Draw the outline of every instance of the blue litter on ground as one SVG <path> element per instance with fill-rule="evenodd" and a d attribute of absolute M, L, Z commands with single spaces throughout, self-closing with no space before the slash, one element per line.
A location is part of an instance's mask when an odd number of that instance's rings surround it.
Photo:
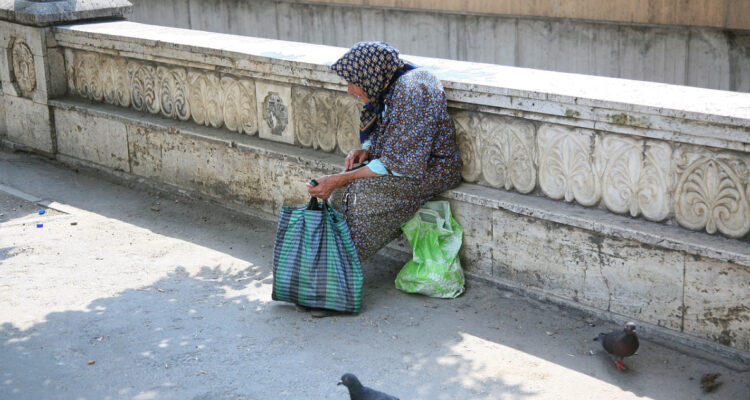
<path fill-rule="evenodd" d="M 45 213 L 45 210 L 43 209 L 41 209 L 37 212 L 41 215 Z"/>
<path fill-rule="evenodd" d="M 41 223 L 39 223 L 37 224 L 36 225 L 37 228 L 42 228 L 43 226 L 43 224 Z"/>

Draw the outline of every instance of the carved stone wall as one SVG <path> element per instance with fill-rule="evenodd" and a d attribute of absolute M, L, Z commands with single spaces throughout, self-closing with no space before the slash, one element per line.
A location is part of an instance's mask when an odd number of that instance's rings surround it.
<path fill-rule="evenodd" d="M 742 238 L 750 232 L 750 156 L 699 146 L 688 146 L 656 140 L 551 124 L 537 124 L 518 118 L 500 117 L 478 112 L 458 111 L 453 113 L 463 162 L 462 176 L 465 181 L 523 193 L 537 192 L 550 198 L 604 208 L 614 213 L 625 214 L 658 222 L 672 218 L 684 228 L 712 233 L 719 233 L 732 238 Z"/>
<path fill-rule="evenodd" d="M 674 221 L 685 228 L 742 239 L 750 232 L 750 158 L 747 154 L 611 132 L 510 116 L 496 115 L 488 112 L 452 110 L 464 166 L 462 174 L 465 181 L 504 190 L 539 195 L 657 222 Z M 255 79 L 193 68 L 180 67 L 76 50 L 67 50 L 69 91 L 81 97 L 215 128 L 221 128 L 266 139 L 343 154 L 358 146 L 358 113 L 361 105 L 356 98 L 335 90 L 264 79 Z"/>

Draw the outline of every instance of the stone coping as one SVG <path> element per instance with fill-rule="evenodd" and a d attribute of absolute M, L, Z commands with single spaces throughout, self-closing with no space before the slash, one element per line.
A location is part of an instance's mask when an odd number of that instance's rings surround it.
<path fill-rule="evenodd" d="M 611 213 L 605 210 L 587 207 L 546 198 L 509 192 L 473 184 L 462 183 L 458 188 L 443 193 L 443 197 L 495 209 L 503 209 L 515 213 L 584 229 L 610 236 L 631 240 L 645 244 L 672 250 L 684 251 L 689 254 L 727 261 L 750 268 L 750 245 L 744 240 L 731 239 L 687 230 L 675 225 L 655 224 L 651 222 Z M 157 116 L 144 114 L 136 111 L 100 103 L 93 104 L 73 97 L 49 101 L 50 105 L 59 109 L 72 110 L 101 117 L 115 118 L 127 123 L 166 130 L 176 128 L 179 133 L 201 140 L 213 142 L 279 159 L 292 159 L 317 170 L 336 172 L 343 169 L 343 158 L 339 155 L 282 143 L 264 140 L 257 137 L 239 134 Z"/>
<path fill-rule="evenodd" d="M 35 1 L 23 0 L 0 0 L 0 19 L 25 25 L 42 26 L 47 26 L 84 20 L 101 19 L 120 19 L 132 12 L 132 4 L 126 0 L 39 0 Z"/>
<path fill-rule="evenodd" d="M 550 115 L 576 125 L 593 120 L 600 125 L 585 123 L 581 126 L 598 129 L 626 128 L 641 136 L 654 136 L 650 131 L 664 132 L 659 138 L 750 152 L 750 94 L 630 80 L 403 55 L 408 59 L 432 71 L 442 80 L 450 101 Z M 163 62 L 173 62 L 213 69 L 226 69 L 259 77 L 261 72 L 266 79 L 279 79 L 279 74 L 300 83 L 342 89 L 344 82 L 327 67 L 345 52 L 344 48 L 155 26 L 124 21 L 115 21 L 55 27 L 56 38 L 62 46 Z"/>

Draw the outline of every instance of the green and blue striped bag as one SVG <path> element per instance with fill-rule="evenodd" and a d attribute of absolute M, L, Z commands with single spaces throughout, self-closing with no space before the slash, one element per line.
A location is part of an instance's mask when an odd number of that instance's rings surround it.
<path fill-rule="evenodd" d="M 361 306 L 363 277 L 360 262 L 344 215 L 333 209 L 327 201 L 320 203 L 313 197 L 308 205 L 299 207 L 283 206 L 280 213 L 274 247 L 273 271 L 274 275 L 272 296 L 273 300 L 289 302 L 312 308 L 320 308 L 344 312 L 359 313 Z"/>

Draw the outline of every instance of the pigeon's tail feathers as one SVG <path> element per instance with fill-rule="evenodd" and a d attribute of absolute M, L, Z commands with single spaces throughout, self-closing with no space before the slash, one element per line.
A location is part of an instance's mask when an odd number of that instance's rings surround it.
<path fill-rule="evenodd" d="M 599 333 L 599 335 L 597 337 L 593 338 L 593 341 L 602 341 L 603 339 L 607 334 L 605 333 Z"/>

